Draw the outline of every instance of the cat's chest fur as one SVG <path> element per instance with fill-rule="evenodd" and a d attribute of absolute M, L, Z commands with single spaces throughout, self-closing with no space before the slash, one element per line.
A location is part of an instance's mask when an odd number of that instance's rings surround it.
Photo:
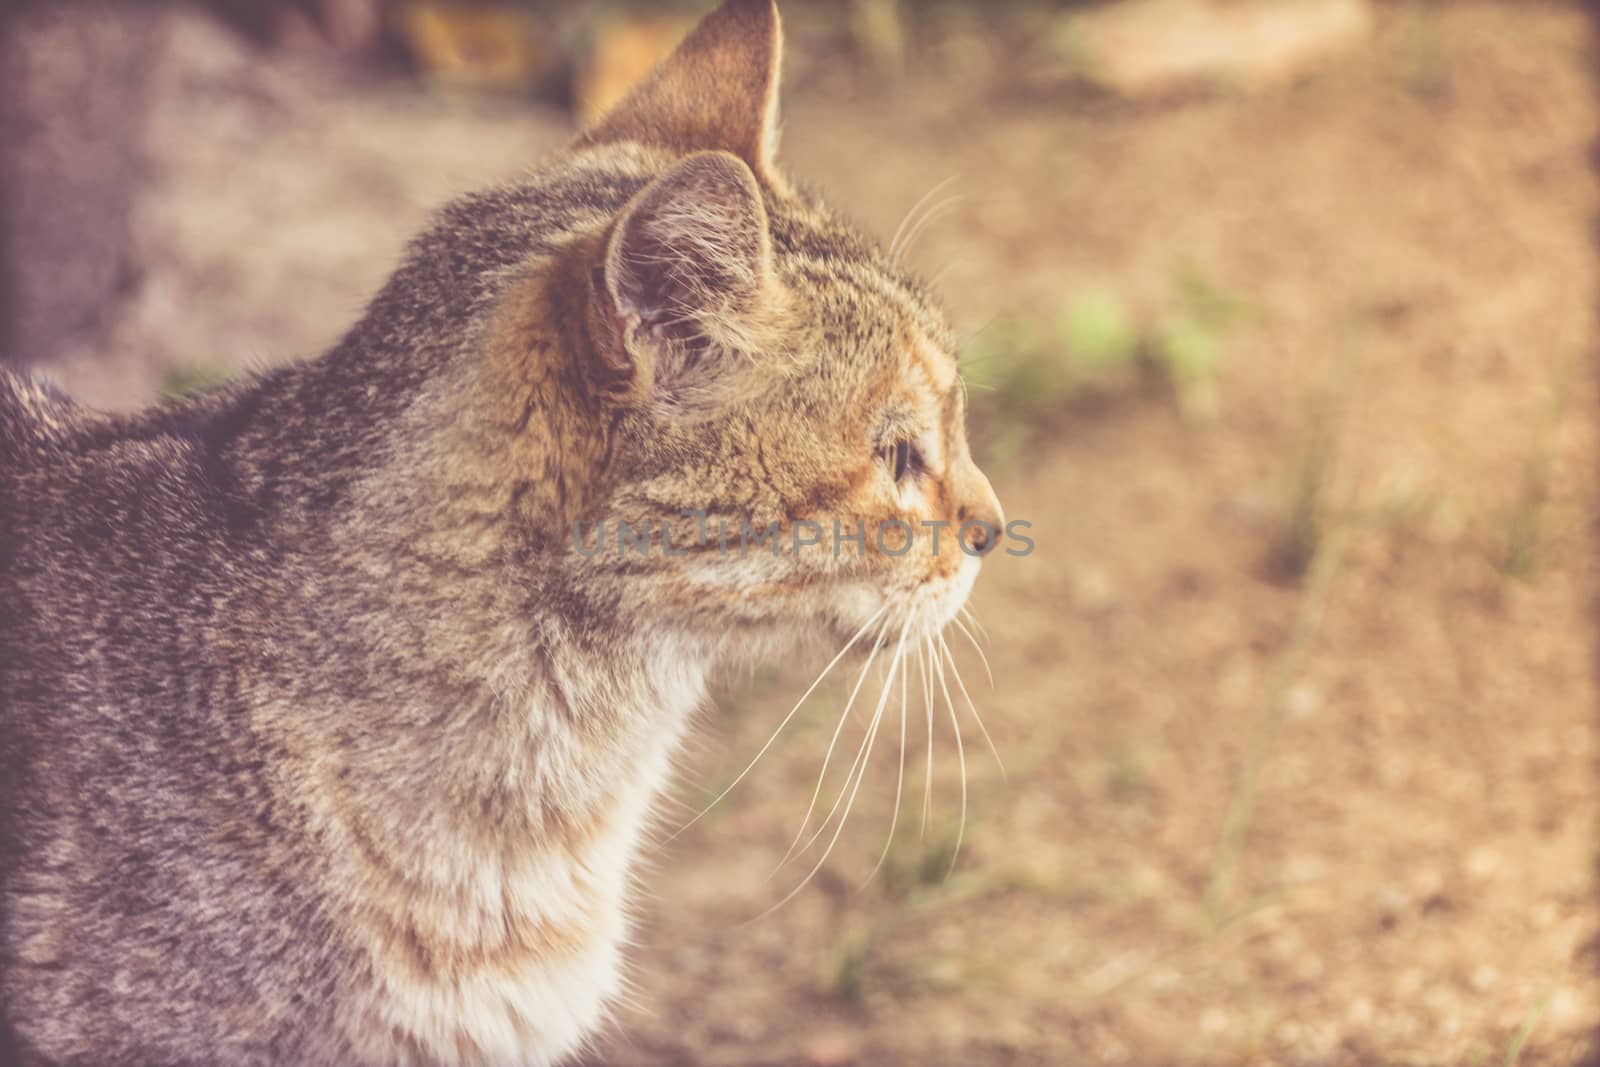
<path fill-rule="evenodd" d="M 579 688 L 540 683 L 500 698 L 498 737 L 476 739 L 483 763 L 477 775 L 461 774 L 420 807 L 394 800 L 390 815 L 369 808 L 338 810 L 338 796 L 319 816 L 335 882 L 351 885 L 343 926 L 369 969 L 338 1012 L 344 1059 L 363 1063 L 553 1064 L 594 1030 L 620 989 L 620 951 L 628 930 L 624 901 L 632 862 L 685 721 L 702 695 L 703 670 L 682 654 L 653 654 L 629 672 L 593 671 Z M 591 732 L 573 727 L 569 715 L 596 711 L 600 701 L 613 711 Z"/>

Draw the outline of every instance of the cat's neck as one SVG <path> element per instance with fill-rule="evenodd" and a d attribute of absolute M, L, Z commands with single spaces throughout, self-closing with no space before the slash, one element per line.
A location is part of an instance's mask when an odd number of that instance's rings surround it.
<path fill-rule="evenodd" d="M 344 802 L 372 848 L 382 854 L 436 854 L 430 863 L 406 861 L 418 879 L 449 868 L 463 841 L 484 852 L 572 835 L 572 828 L 608 811 L 644 810 L 690 710 L 701 696 L 712 653 L 680 632 L 637 625 L 573 571 L 572 520 L 604 498 L 612 441 L 583 375 L 579 272 L 557 258 L 517 284 L 487 326 L 487 353 L 475 360 L 443 361 L 412 389 L 405 406 L 387 411 L 379 462 L 356 471 L 329 512 L 301 516 L 312 527 L 280 561 L 283 606 L 311 639 L 285 659 L 301 677 L 285 681 L 303 694 L 282 729 L 313 731 L 321 764 L 341 763 Z M 338 376 L 336 352 L 306 373 Z M 329 601 L 345 607 L 330 626 L 323 623 L 319 606 Z M 301 464 L 316 465 L 317 455 L 298 442 Z M 323 662 L 339 665 L 336 675 L 319 676 Z"/>
<path fill-rule="evenodd" d="M 310 805 L 315 851 L 325 868 L 323 884 L 361 887 L 328 900 L 352 946 L 381 973 L 401 978 L 350 1004 L 349 1033 L 355 1035 L 402 1033 L 424 1042 L 461 1030 L 506 1063 L 522 1042 L 581 1034 L 617 988 L 617 959 L 627 935 L 626 895 L 634 859 L 674 748 L 703 689 L 705 662 L 697 649 L 620 635 L 604 658 L 562 640 L 558 619 L 531 625 L 527 641 L 508 641 L 489 674 L 461 688 L 411 689 L 395 704 L 342 708 L 341 718 L 359 717 L 366 725 L 362 743 L 320 747 L 295 767 L 311 784 L 296 794 Z M 532 1033 L 517 1004 L 550 1004 Z M 561 979 L 585 975 L 576 1000 Z"/>
<path fill-rule="evenodd" d="M 567 621 L 551 616 L 514 620 L 501 615 L 499 645 L 427 670 L 406 663 L 403 655 L 370 659 L 372 686 L 313 708 L 304 703 L 276 708 L 266 719 L 277 750 L 291 754 L 285 770 L 298 801 L 311 803 L 311 829 L 338 876 L 389 887 L 372 919 L 374 944 L 385 944 L 392 927 L 410 925 L 437 956 L 487 949 L 509 921 L 541 927 L 575 922 L 583 907 L 618 908 L 637 843 L 691 713 L 703 697 L 710 660 L 707 650 L 655 635 L 615 633 L 603 655 L 590 641 L 567 640 Z M 524 906 L 525 887 L 549 881 L 575 885 L 573 898 Z M 414 631 L 424 643 L 446 629 L 423 624 Z"/>

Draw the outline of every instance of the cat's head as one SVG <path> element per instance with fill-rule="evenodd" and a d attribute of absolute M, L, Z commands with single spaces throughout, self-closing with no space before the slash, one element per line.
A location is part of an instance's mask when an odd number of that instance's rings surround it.
<path fill-rule="evenodd" d="M 692 626 L 757 631 L 815 629 L 820 619 L 845 636 L 872 621 L 896 633 L 941 627 L 964 604 L 985 552 L 994 549 L 1004 523 L 999 501 L 969 452 L 964 426 L 965 397 L 950 329 L 932 294 L 810 195 L 795 191 L 774 165 L 781 31 L 771 0 L 731 0 L 703 21 L 678 50 L 574 147 L 576 155 L 622 151 L 660 162 L 660 172 L 617 213 L 585 262 L 589 376 L 614 422 L 610 488 L 580 532 L 589 550 L 602 523 L 605 537 L 587 566 L 628 576 L 653 604 Z M 648 524 L 650 546 L 641 553 L 636 531 Z M 776 525 L 779 550 L 760 539 Z M 667 526 L 672 555 L 659 534 Z"/>

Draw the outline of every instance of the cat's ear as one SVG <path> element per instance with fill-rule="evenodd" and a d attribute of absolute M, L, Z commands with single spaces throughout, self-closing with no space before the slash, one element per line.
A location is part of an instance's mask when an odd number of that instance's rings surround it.
<path fill-rule="evenodd" d="M 674 51 L 592 128 L 578 137 L 578 147 L 632 140 L 685 152 L 722 149 L 741 158 L 764 182 L 782 188 L 774 163 L 782 40 L 780 19 L 773 0 L 729 0 L 706 17 Z"/>
<path fill-rule="evenodd" d="M 592 288 L 597 354 L 616 390 L 671 416 L 705 417 L 726 403 L 757 388 L 784 301 L 782 289 L 774 281 L 766 213 L 754 175 L 741 160 L 725 152 L 701 152 L 682 160 L 633 197 L 612 226 Z"/>

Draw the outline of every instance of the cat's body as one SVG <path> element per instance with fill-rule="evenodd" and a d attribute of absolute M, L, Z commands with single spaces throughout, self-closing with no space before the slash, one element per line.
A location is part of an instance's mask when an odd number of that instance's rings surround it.
<path fill-rule="evenodd" d="M 407 1038 L 499 1064 L 524 1047 L 570 1048 L 612 991 L 626 862 L 672 741 L 698 696 L 710 649 L 673 648 L 608 624 L 605 604 L 577 604 L 517 516 L 546 504 L 523 486 L 473 480 L 466 437 L 516 423 L 533 397 L 485 390 L 505 408 L 476 411 L 488 428 L 418 410 L 450 400 L 427 395 L 452 353 L 407 351 L 438 366 L 375 368 L 371 338 L 355 338 L 341 351 L 170 413 L 114 421 L 83 412 L 10 379 L 0 384 L 0 425 L 5 427 L 6 608 L 0 626 L 7 708 L 49 708 L 42 720 L 7 717 L 6 809 L 24 837 L 18 851 L 51 860 L 9 879 L 7 1012 L 30 1032 L 69 1027 L 111 1064 L 124 1037 L 140 1041 L 149 1016 L 176 1002 L 193 1006 L 185 1047 L 128 1049 L 155 1062 L 272 1062 L 407 1062 Z M 277 1025 L 237 1027 L 228 1010 L 280 999 Z M 568 216 L 604 206 L 533 180 L 528 203 L 548 194 Z M 457 503 L 419 527 L 404 498 L 409 493 Z M 396 1036 L 393 1051 L 340 1047 L 344 1030 Z M 398 976 L 379 993 L 362 977 L 376 959 Z M 575 738 L 559 721 L 578 706 L 590 736 Z M 417 316 L 465 316 L 444 297 Z M 465 277 L 436 287 L 470 300 Z M 642 180 L 617 185 L 613 211 Z"/>
<path fill-rule="evenodd" d="M 879 256 L 769 170 L 778 29 L 768 4 L 743 2 L 723 9 L 611 119 L 527 182 L 452 204 L 335 350 L 169 409 L 121 419 L 90 412 L 23 379 L 0 372 L 0 1004 L 12 1057 L 25 1064 L 542 1064 L 560 1059 L 592 1031 L 617 991 L 630 863 L 674 748 L 717 660 L 784 643 L 806 627 L 847 634 L 904 587 L 905 619 L 942 623 L 971 586 L 974 559 L 929 556 L 914 577 L 901 558 L 582 554 L 571 542 L 574 520 L 612 517 L 669 524 L 679 545 L 692 540 L 695 508 L 754 522 L 911 513 L 999 515 L 949 415 L 955 372 L 939 317 Z M 904 391 L 901 423 L 923 404 L 925 485 L 881 484 L 880 407 Z M 723 67 L 738 74 L 727 102 L 695 109 L 683 95 Z M 821 351 L 847 343 L 868 355 L 835 367 Z"/>

